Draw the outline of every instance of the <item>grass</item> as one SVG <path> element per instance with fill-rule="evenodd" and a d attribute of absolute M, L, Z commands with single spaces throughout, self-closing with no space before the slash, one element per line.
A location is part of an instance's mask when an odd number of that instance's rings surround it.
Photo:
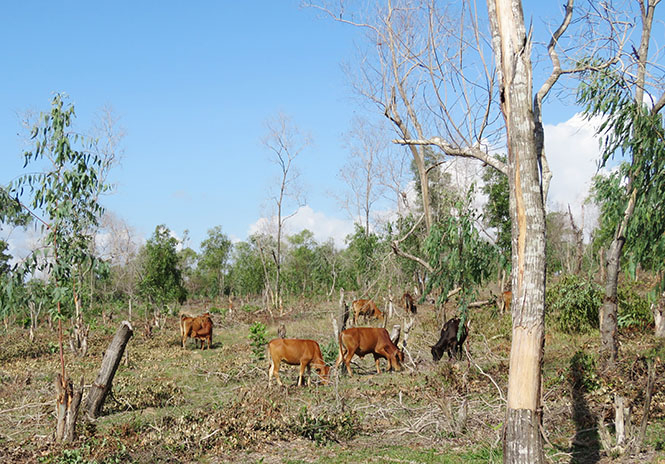
<path fill-rule="evenodd" d="M 473 313 L 469 349 L 473 361 L 433 363 L 428 347 L 436 341 L 438 322 L 435 312 L 423 304 L 409 339 L 409 349 L 414 361 L 401 372 L 383 372 L 377 376 L 372 356 L 353 360 L 354 378 L 334 372 L 330 384 L 296 388 L 297 367 L 284 366 L 279 374 L 287 387 L 267 389 L 268 360 L 255 361 L 248 337 L 250 326 L 257 320 L 267 325 L 267 340 L 275 338 L 280 322 L 286 324 L 287 336 L 318 340 L 329 362 L 337 356 L 329 315 L 337 313 L 336 303 L 304 307 L 272 322 L 263 311 L 216 312 L 213 350 L 195 350 L 191 339 L 184 350 L 180 345 L 177 317 L 168 318 L 166 328 L 155 330 L 149 339 L 138 329 L 128 345 L 128 365 L 121 364 L 114 381 L 113 395 L 107 399 L 102 417 L 90 425 L 80 420 L 77 443 L 64 448 L 52 443 L 54 399 L 53 378 L 58 369 L 55 334 L 42 327 L 34 344 L 27 343 L 24 329 L 11 329 L 4 335 L 0 355 L 0 462 L 104 463 L 121 462 L 204 462 L 338 463 L 347 462 L 489 463 L 502 461 L 500 437 L 504 415 L 510 340 L 510 317 L 487 309 Z M 621 392 L 634 403 L 634 423 L 640 419 L 646 373 L 642 356 L 659 345 L 647 332 L 632 332 L 622 338 L 622 357 L 616 374 L 598 373 L 599 388 L 573 396 L 570 367 L 575 352 L 597 353 L 598 333 L 579 336 L 548 332 L 543 369 L 544 429 L 547 435 L 546 452 L 552 462 L 593 462 L 574 459 L 581 456 L 605 457 L 593 442 L 594 421 L 608 410 L 614 389 Z M 104 352 L 118 324 L 100 325 L 91 333 L 88 356 L 78 359 L 67 352 L 68 374 L 75 380 L 84 375 L 88 387 L 96 376 Z M 642 463 L 665 457 L 665 396 L 661 374 L 656 387 Z"/>

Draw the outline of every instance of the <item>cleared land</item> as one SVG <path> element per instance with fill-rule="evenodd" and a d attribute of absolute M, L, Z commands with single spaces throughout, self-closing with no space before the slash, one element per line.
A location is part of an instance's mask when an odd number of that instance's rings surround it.
<path fill-rule="evenodd" d="M 77 442 L 64 448 L 50 441 L 55 424 L 53 379 L 59 367 L 56 334 L 42 326 L 31 344 L 24 330 L 11 328 L 3 335 L 0 356 L 0 456 L 3 462 L 43 462 L 48 463 L 183 462 L 344 463 L 348 462 L 483 463 L 501 462 L 501 437 L 510 343 L 510 315 L 499 315 L 492 305 L 473 311 L 468 342 L 469 357 L 462 361 L 433 363 L 429 347 L 437 341 L 440 322 L 432 307 L 421 305 L 408 342 L 411 359 L 402 372 L 375 374 L 372 356 L 355 360 L 354 378 L 332 372 L 331 384 L 297 388 L 297 367 L 283 366 L 280 373 L 287 387 L 267 389 L 268 360 L 256 360 L 248 339 L 250 324 L 260 320 L 268 326 L 267 339 L 275 338 L 280 322 L 286 325 L 288 337 L 317 339 L 328 363 L 338 356 L 330 316 L 338 313 L 336 303 L 302 303 L 274 322 L 254 306 L 214 313 L 214 349 L 197 351 L 191 338 L 185 350 L 180 347 L 178 317 L 168 317 L 166 327 L 145 335 L 142 321 L 134 320 L 135 332 L 128 346 L 128 363 L 120 366 L 102 416 L 94 424 L 79 420 Z M 622 334 L 620 364 L 615 372 L 598 373 L 591 364 L 598 351 L 598 333 L 575 337 L 550 330 L 546 336 L 543 388 L 546 452 L 552 462 L 613 462 L 615 457 L 604 454 L 596 425 L 600 417 L 611 423 L 614 391 L 621 391 L 633 405 L 632 424 L 641 422 L 647 373 L 644 354 L 659 347 L 649 328 Z M 67 349 L 68 374 L 77 382 L 84 374 L 87 387 L 95 379 L 104 352 L 123 316 L 119 315 L 106 326 L 97 321 L 91 328 L 89 355 L 75 359 Z M 644 452 L 621 462 L 665 462 L 665 390 L 660 360 Z M 188 311 L 203 312 L 203 307 L 193 306 Z M 392 319 L 387 328 L 401 320 Z"/>

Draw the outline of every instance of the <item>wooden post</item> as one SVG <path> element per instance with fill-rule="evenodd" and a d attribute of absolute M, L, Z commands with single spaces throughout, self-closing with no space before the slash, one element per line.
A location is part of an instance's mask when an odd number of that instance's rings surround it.
<path fill-rule="evenodd" d="M 626 414 L 627 410 L 630 411 L 625 406 L 625 401 L 624 397 L 620 395 L 615 395 L 615 419 L 616 439 L 616 443 L 618 447 L 623 447 L 626 440 Z"/>
<path fill-rule="evenodd" d="M 113 378 L 121 359 L 126 346 L 133 333 L 133 329 L 131 325 L 128 321 L 123 321 L 107 350 L 104 356 L 101 369 L 86 398 L 86 403 L 85 407 L 89 419 L 95 419 L 101 412 L 105 398 L 111 389 Z"/>

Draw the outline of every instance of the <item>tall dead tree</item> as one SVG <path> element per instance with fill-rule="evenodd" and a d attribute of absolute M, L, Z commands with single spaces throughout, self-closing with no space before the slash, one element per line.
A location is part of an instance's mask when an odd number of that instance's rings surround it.
<path fill-rule="evenodd" d="M 276 210 L 276 252 L 273 252 L 273 257 L 276 267 L 276 274 L 273 293 L 275 299 L 274 303 L 275 307 L 280 309 L 280 317 L 283 313 L 281 294 L 282 237 L 285 222 L 297 213 L 297 208 L 290 213 L 286 213 L 288 199 L 295 199 L 296 203 L 301 207 L 300 194 L 297 186 L 298 172 L 294 164 L 296 159 L 309 143 L 309 138 L 303 135 L 286 115 L 280 114 L 266 123 L 268 131 L 262 142 L 274 154 L 272 159 L 279 168 L 279 185 L 278 190 L 272 197 Z"/>
<path fill-rule="evenodd" d="M 559 44 L 572 21 L 574 0 L 567 1 L 559 27 L 553 32 L 547 48 L 551 71 L 535 95 L 533 90 L 532 37 L 526 30 L 521 0 L 486 0 L 494 62 L 490 59 L 477 10 L 472 2 L 450 2 L 445 9 L 435 0 L 416 3 L 397 0 L 390 0 L 379 6 L 376 21 L 351 19 L 321 7 L 337 20 L 366 28 L 377 46 L 379 58 L 369 66 L 379 70 L 377 80 L 366 94 L 396 126 L 401 137 L 394 141 L 413 150 L 418 147 L 431 146 L 442 157 L 453 156 L 477 159 L 506 175 L 509 182 L 512 229 L 512 340 L 509 369 L 509 387 L 504 434 L 504 463 L 543 463 L 541 388 L 541 366 L 543 357 L 545 286 L 545 206 L 551 175 L 545 152 L 542 112 L 543 102 L 561 76 L 582 70 L 573 58 L 573 67 L 564 69 L 558 52 L 581 47 L 579 39 L 572 48 L 564 48 Z M 506 146 L 508 155 L 506 163 L 490 154 L 488 147 Z"/>

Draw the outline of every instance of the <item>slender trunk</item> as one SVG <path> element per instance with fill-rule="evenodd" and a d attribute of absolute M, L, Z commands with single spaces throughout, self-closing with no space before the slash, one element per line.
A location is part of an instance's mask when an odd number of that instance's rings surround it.
<path fill-rule="evenodd" d="M 613 240 L 608 251 L 606 269 L 605 292 L 599 316 L 599 321 L 601 340 L 601 348 L 604 364 L 609 368 L 614 366 L 618 355 L 618 324 L 617 320 L 618 310 L 618 280 L 620 269 L 620 261 L 626 238 L 625 234 L 630 220 L 633 214 L 636 202 L 637 190 L 633 188 L 621 222 L 615 233 Z"/>

